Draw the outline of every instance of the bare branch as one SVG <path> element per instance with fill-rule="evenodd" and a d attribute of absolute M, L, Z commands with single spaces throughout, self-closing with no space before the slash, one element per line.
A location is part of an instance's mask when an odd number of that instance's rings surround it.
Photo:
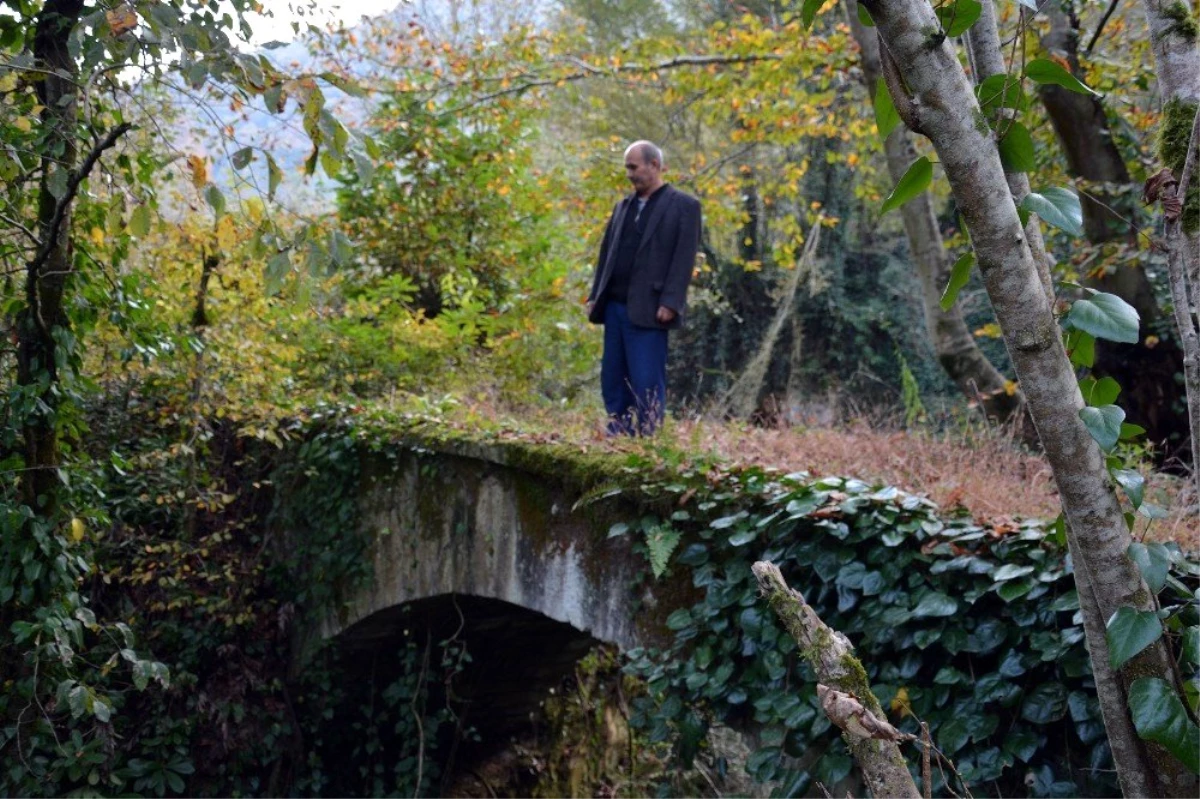
<path fill-rule="evenodd" d="M 99 142 L 94 146 L 78 169 L 72 172 L 68 179 L 66 190 L 63 197 L 58 200 L 45 237 L 37 253 L 26 267 L 31 274 L 37 274 L 50 254 L 68 208 L 73 200 L 82 181 L 86 178 L 105 150 L 113 146 L 122 135 L 132 128 L 132 124 L 125 122 L 114 128 Z"/>

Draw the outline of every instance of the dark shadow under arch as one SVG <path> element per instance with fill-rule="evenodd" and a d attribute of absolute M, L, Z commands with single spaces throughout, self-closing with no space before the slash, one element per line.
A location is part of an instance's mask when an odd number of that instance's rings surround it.
<path fill-rule="evenodd" d="M 602 643 L 590 635 L 540 613 L 502 600 L 459 594 L 442 594 L 381 610 L 345 629 L 334 641 L 349 680 L 384 683 L 395 678 L 396 653 L 411 641 L 439 652 L 447 640 L 462 643 L 470 657 L 449 687 L 453 706 L 460 719 L 459 727 L 439 746 L 438 759 L 447 785 L 459 774 L 517 740 L 527 741 L 540 735 L 541 705 L 547 696 L 570 683 L 578 660 Z"/>

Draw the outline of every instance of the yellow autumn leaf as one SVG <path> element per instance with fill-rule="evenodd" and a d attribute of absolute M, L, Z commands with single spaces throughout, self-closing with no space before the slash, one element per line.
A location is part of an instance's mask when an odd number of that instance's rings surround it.
<path fill-rule="evenodd" d="M 188 158 L 188 163 L 192 176 L 192 182 L 195 188 L 199 189 L 204 187 L 208 182 L 208 170 L 206 160 L 201 156 L 191 154 Z"/>
<path fill-rule="evenodd" d="M 907 687 L 901 686 L 890 704 L 891 712 L 899 714 L 902 719 L 912 713 Z"/>
<path fill-rule="evenodd" d="M 1014 381 L 1006 380 L 1004 386 L 1005 393 L 1009 396 L 1014 396 L 1017 390 L 1017 383 Z"/>
<path fill-rule="evenodd" d="M 217 226 L 216 236 L 218 246 L 223 252 L 227 252 L 235 247 L 237 243 L 237 232 L 232 217 L 228 216 L 223 216 Z"/>
<path fill-rule="evenodd" d="M 996 323 L 988 323 L 977 329 L 973 332 L 976 337 L 999 338 L 1003 335 L 1000 328 Z"/>
<path fill-rule="evenodd" d="M 136 27 L 138 23 L 138 18 L 136 12 L 128 5 L 123 3 L 112 10 L 110 10 L 105 13 L 106 20 L 114 36 L 118 36 Z"/>
<path fill-rule="evenodd" d="M 93 226 L 89 232 L 89 236 L 93 244 L 97 247 L 103 246 L 105 239 L 105 231 L 98 226 Z"/>
<path fill-rule="evenodd" d="M 79 518 L 75 517 L 71 519 L 71 537 L 76 542 L 81 542 L 84 537 L 86 529 L 82 521 Z"/>
<path fill-rule="evenodd" d="M 22 116 L 16 118 L 13 122 L 14 127 L 15 127 L 22 132 L 29 133 L 32 129 L 32 121 L 27 117 Z"/>

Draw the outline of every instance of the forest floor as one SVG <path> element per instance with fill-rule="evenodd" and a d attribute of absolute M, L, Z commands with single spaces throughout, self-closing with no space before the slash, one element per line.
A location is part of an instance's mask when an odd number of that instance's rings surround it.
<path fill-rule="evenodd" d="M 519 421 L 505 422 L 506 414 L 487 407 L 463 406 L 449 414 L 471 427 L 488 418 L 498 434 L 537 441 L 577 443 L 592 450 L 637 451 L 666 449 L 715 456 L 734 465 L 757 465 L 789 472 L 802 470 L 814 476 L 854 477 L 926 496 L 945 509 L 961 508 L 982 521 L 1040 518 L 1052 521 L 1062 511 L 1049 465 L 1043 457 L 1024 448 L 1003 432 L 969 424 L 942 433 L 922 426 L 906 429 L 891 422 L 860 418 L 837 424 L 762 427 L 743 423 L 715 421 L 701 417 L 669 420 L 655 439 L 639 440 L 606 437 L 599 421 L 581 413 L 519 411 Z M 1144 464 L 1138 467 L 1147 477 L 1146 501 L 1167 510 L 1167 518 L 1152 520 L 1138 514 L 1133 537 L 1145 541 L 1174 541 L 1187 551 L 1200 552 L 1200 523 L 1185 511 L 1193 500 L 1190 480 L 1153 470 Z"/>

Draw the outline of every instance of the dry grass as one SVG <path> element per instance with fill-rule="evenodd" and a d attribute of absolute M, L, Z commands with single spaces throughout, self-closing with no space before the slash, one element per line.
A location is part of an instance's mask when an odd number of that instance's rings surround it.
<path fill-rule="evenodd" d="M 1049 467 L 1041 458 L 1022 453 L 997 438 L 962 443 L 940 440 L 927 433 L 873 429 L 862 423 L 842 428 L 769 429 L 698 422 L 679 424 L 677 436 L 690 440 L 700 440 L 734 462 L 770 465 L 790 471 L 803 470 L 815 476 L 838 475 L 889 484 L 911 492 L 924 494 L 945 508 L 963 507 L 980 516 L 1055 517 L 1059 509 Z"/>
<path fill-rule="evenodd" d="M 963 508 L 981 520 L 1008 517 L 1054 519 L 1061 509 L 1049 464 L 1041 456 L 1022 451 L 1006 436 L 986 431 L 968 431 L 963 438 L 953 439 L 927 432 L 875 428 L 860 422 L 837 428 L 764 428 L 690 420 L 673 426 L 672 432 L 681 448 L 698 443 L 737 463 L 767 465 L 790 471 L 803 470 L 815 476 L 838 475 L 879 482 L 925 495 L 946 509 Z M 1200 551 L 1200 523 L 1185 514 L 1191 486 L 1185 481 L 1162 474 L 1151 476 L 1146 499 L 1168 509 L 1168 518 L 1152 522 L 1139 516 L 1135 536 L 1142 540 L 1175 541 L 1189 551 Z"/>
<path fill-rule="evenodd" d="M 1050 467 L 1043 457 L 1023 451 L 1007 436 L 994 430 L 968 426 L 952 435 L 913 430 L 859 420 L 841 425 L 767 428 L 694 419 L 669 422 L 662 434 L 674 448 L 714 453 L 735 464 L 768 466 L 787 471 L 805 471 L 815 476 L 838 475 L 886 484 L 927 496 L 945 509 L 963 508 L 982 521 L 1010 518 L 1054 519 L 1061 510 Z M 1151 522 L 1139 515 L 1134 534 L 1139 540 L 1176 541 L 1186 550 L 1200 552 L 1200 522 L 1184 513 L 1191 496 L 1191 482 L 1161 474 L 1151 475 L 1145 499 L 1169 510 L 1168 518 Z M 520 414 L 521 422 L 506 426 L 509 431 L 539 429 L 553 440 L 585 442 L 590 448 L 635 449 L 645 446 L 645 442 L 604 438 L 599 420 L 576 412 Z M 479 416 L 496 418 L 492 411 L 474 407 Z"/>

